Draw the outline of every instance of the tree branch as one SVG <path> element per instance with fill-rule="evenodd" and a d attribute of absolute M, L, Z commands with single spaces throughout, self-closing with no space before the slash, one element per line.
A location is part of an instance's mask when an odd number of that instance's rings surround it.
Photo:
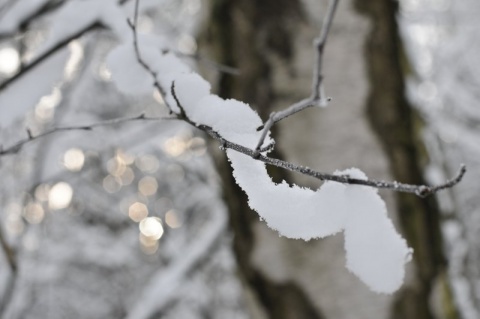
<path fill-rule="evenodd" d="M 314 40 L 315 54 L 316 52 L 314 72 L 312 82 L 312 92 L 309 98 L 302 100 L 279 112 L 272 112 L 269 118 L 265 124 L 258 128 L 258 130 L 263 130 L 256 148 L 257 153 L 261 149 L 268 132 L 274 124 L 286 118 L 307 108 L 315 106 L 326 106 L 331 99 L 324 97 L 322 82 L 323 82 L 322 67 L 323 53 L 336 9 L 338 4 L 339 0 L 330 0 L 326 16 L 323 23 L 320 36 Z"/>
<path fill-rule="evenodd" d="M 346 175 L 336 175 L 324 173 L 278 159 L 269 157 L 260 153 L 273 147 L 273 144 L 261 149 L 264 140 L 253 150 L 225 139 L 210 127 L 200 123 L 196 123 L 189 119 L 179 101 L 175 92 L 175 86 L 172 82 L 171 89 L 171 93 L 175 101 L 180 109 L 180 113 L 174 113 L 175 117 L 205 132 L 214 139 L 220 142 L 222 148 L 235 150 L 267 164 L 282 168 L 318 179 L 322 181 L 332 181 L 346 184 L 367 186 L 382 189 L 389 189 L 400 192 L 412 193 L 421 197 L 425 197 L 444 189 L 453 187 L 461 181 L 466 171 L 466 167 L 462 164 L 457 175 L 453 178 L 440 185 L 429 186 L 425 185 L 414 185 L 395 182 L 391 182 L 372 180 L 357 179 Z M 262 135 L 264 139 L 271 125 L 277 121 L 281 120 L 280 116 L 286 117 L 299 111 L 322 99 L 321 86 L 322 79 L 321 72 L 321 63 L 323 50 L 333 18 L 335 10 L 339 0 L 331 0 L 327 16 L 322 29 L 321 36 L 316 40 L 317 54 L 317 63 L 316 72 L 314 78 L 314 87 L 312 96 L 293 105 L 289 109 L 276 113 L 272 113 L 269 120 L 264 127 L 264 131 Z M 160 94 L 164 95 L 164 89 L 160 86 L 156 80 L 156 74 L 141 57 L 137 39 L 136 28 L 139 0 L 135 0 L 135 10 L 133 22 L 128 21 L 134 36 L 134 41 L 135 51 L 137 59 L 144 69 L 154 77 L 157 88 Z M 164 100 L 167 106 L 171 110 L 166 99 Z M 280 114 L 278 118 L 274 114 Z M 270 126 L 266 125 L 271 122 Z"/>
<path fill-rule="evenodd" d="M 33 135 L 31 131 L 27 127 L 27 138 L 18 141 L 12 145 L 5 148 L 0 147 L 0 156 L 16 154 L 21 150 L 24 145 L 31 142 L 55 133 L 65 131 L 90 131 L 97 127 L 108 126 L 127 122 L 138 121 L 148 121 L 171 120 L 177 118 L 165 117 L 146 117 L 143 113 L 137 116 L 113 119 L 85 125 L 70 126 L 60 127 L 55 127 L 37 135 Z"/>
<path fill-rule="evenodd" d="M 173 52 L 178 56 L 192 59 L 200 63 L 202 63 L 209 67 L 210 67 L 222 73 L 228 74 L 236 76 L 240 74 L 242 72 L 236 68 L 216 62 L 198 53 L 192 54 L 188 54 L 177 51 Z"/>
<path fill-rule="evenodd" d="M 9 245 L 5 237 L 3 231 L 1 223 L 0 225 L 0 245 L 4 252 L 7 261 L 12 272 L 12 273 L 16 273 L 17 271 L 17 263 L 14 249 Z"/>
<path fill-rule="evenodd" d="M 456 176 L 442 184 L 432 186 L 404 184 L 405 183 L 361 179 L 353 178 L 347 175 L 337 175 L 329 174 L 313 170 L 309 168 L 264 155 L 258 154 L 257 150 L 253 150 L 227 140 L 222 137 L 210 128 L 201 125 L 196 127 L 208 133 L 213 138 L 221 143 L 222 147 L 242 153 L 267 164 L 286 169 L 290 171 L 300 173 L 304 175 L 312 177 L 322 181 L 332 181 L 346 184 L 367 186 L 382 189 L 388 189 L 400 192 L 412 193 L 420 197 L 426 197 L 435 193 L 441 190 L 453 187 L 461 181 L 466 171 L 466 166 L 462 164 Z"/>

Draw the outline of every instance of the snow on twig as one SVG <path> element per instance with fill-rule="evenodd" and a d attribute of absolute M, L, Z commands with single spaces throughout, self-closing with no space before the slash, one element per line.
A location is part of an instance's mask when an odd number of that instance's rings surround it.
<path fill-rule="evenodd" d="M 231 149 L 249 156 L 264 163 L 285 169 L 318 179 L 322 181 L 332 181 L 345 184 L 360 185 L 381 189 L 388 189 L 400 192 L 411 193 L 421 197 L 426 197 L 444 189 L 453 187 L 461 181 L 466 171 L 466 167 L 462 164 L 457 175 L 444 183 L 437 185 L 430 186 L 426 185 L 415 185 L 396 182 L 381 181 L 370 179 L 361 179 L 355 178 L 345 175 L 338 175 L 325 173 L 314 170 L 310 168 L 267 156 L 261 153 L 270 151 L 274 144 L 273 140 L 266 146 L 262 148 L 262 145 L 269 131 L 267 127 L 271 127 L 274 123 L 307 107 L 319 102 L 319 99 L 325 99 L 322 94 L 321 86 L 322 80 L 321 69 L 321 65 L 323 50 L 338 2 L 338 0 L 331 0 L 326 18 L 324 22 L 321 34 L 319 38 L 315 40 L 317 52 L 316 64 L 316 71 L 313 78 L 313 89 L 312 96 L 293 105 L 286 110 L 276 113 L 272 113 L 269 120 L 263 128 L 261 141 L 254 150 L 233 141 L 229 140 L 214 130 L 210 126 L 192 121 L 187 115 L 177 96 L 175 89 L 175 82 L 171 82 L 170 92 L 179 111 L 173 113 L 176 117 L 205 132 L 214 139 L 220 142 L 222 148 Z M 154 85 L 157 90 L 161 94 L 169 109 L 172 110 L 172 106 L 168 104 L 166 97 L 166 90 L 162 88 L 157 78 L 157 73 L 146 63 L 141 54 L 138 42 L 138 36 L 136 30 L 136 21 L 138 13 L 138 7 L 139 1 L 136 0 L 136 7 L 133 22 L 129 22 L 133 35 L 135 52 L 137 60 L 143 67 L 155 80 Z"/>

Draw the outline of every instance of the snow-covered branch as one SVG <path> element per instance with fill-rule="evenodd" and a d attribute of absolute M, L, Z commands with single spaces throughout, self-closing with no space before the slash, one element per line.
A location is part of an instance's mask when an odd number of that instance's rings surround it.
<path fill-rule="evenodd" d="M 110 65 L 118 71 L 114 78 L 121 87 L 132 83 L 131 76 L 121 66 L 135 59 L 144 72 L 134 71 L 140 77 L 150 76 L 150 82 L 159 92 L 173 116 L 198 128 L 220 142 L 231 163 L 235 180 L 248 196 L 249 204 L 270 227 L 286 237 L 307 240 L 329 236 L 341 231 L 345 233 L 346 266 L 374 291 L 384 293 L 392 293 L 401 286 L 404 276 L 404 265 L 409 261 L 412 251 L 401 236 L 396 231 L 386 212 L 385 204 L 378 194 L 376 188 L 384 188 L 426 196 L 455 185 L 461 180 L 466 170 L 464 165 L 456 177 L 443 184 L 435 186 L 413 185 L 391 182 L 369 180 L 363 172 L 354 168 L 332 174 L 326 174 L 266 156 L 275 143 L 270 136 L 270 128 L 275 122 L 313 105 L 325 106 L 326 102 L 322 88 L 322 55 L 338 0 L 331 0 L 320 36 L 315 42 L 316 56 L 311 97 L 297 103 L 286 110 L 270 116 L 269 120 L 263 126 L 259 115 L 246 104 L 235 100 L 224 100 L 210 92 L 210 84 L 179 61 L 168 55 L 158 55 L 147 42 L 140 43 L 136 27 L 139 1 L 137 0 L 133 22 L 129 23 L 133 33 L 133 48 L 123 45 L 110 53 Z M 263 162 L 317 178 L 326 182 L 315 192 L 295 185 L 291 186 L 285 183 L 277 184 L 272 181 Z M 264 142 L 269 145 L 266 150 L 262 148 Z"/>
<path fill-rule="evenodd" d="M 320 37 L 314 41 L 316 53 L 315 68 L 311 97 L 300 101 L 283 111 L 271 114 L 269 120 L 262 126 L 263 130 L 261 134 L 260 141 L 254 150 L 250 148 L 227 139 L 209 126 L 194 121 L 190 119 L 178 97 L 175 88 L 175 81 L 171 81 L 170 91 L 175 107 L 168 103 L 167 90 L 162 87 L 157 77 L 157 73 L 146 61 L 141 52 L 136 25 L 138 14 L 139 1 L 136 0 L 133 21 L 128 21 L 133 33 L 133 44 L 137 61 L 150 75 L 154 80 L 153 84 L 164 100 L 172 115 L 207 133 L 211 137 L 220 142 L 222 148 L 235 150 L 267 164 L 279 167 L 324 181 L 332 181 L 345 184 L 369 186 L 374 188 L 385 189 L 414 194 L 421 197 L 426 197 L 444 189 L 452 187 L 461 181 L 466 171 L 466 166 L 462 164 L 457 175 L 444 183 L 437 185 L 414 185 L 397 182 L 380 181 L 369 179 L 359 179 L 347 175 L 329 174 L 317 171 L 310 168 L 288 162 L 262 154 L 271 150 L 275 144 L 272 140 L 265 148 L 261 148 L 272 125 L 280 120 L 304 109 L 309 106 L 317 105 L 326 99 L 322 92 L 322 62 L 323 52 L 338 2 L 338 0 L 330 0 L 329 8 L 322 29 Z"/>

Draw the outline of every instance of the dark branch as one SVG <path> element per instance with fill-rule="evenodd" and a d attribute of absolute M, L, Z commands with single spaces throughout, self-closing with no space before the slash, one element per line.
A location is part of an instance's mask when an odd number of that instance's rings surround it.
<path fill-rule="evenodd" d="M 307 108 L 315 106 L 326 106 L 331 99 L 324 97 L 322 82 L 323 82 L 322 67 L 323 53 L 336 9 L 338 4 L 339 0 L 330 0 L 327 12 L 322 28 L 320 36 L 314 40 L 315 52 L 316 54 L 314 72 L 312 82 L 312 92 L 309 98 L 302 100 L 279 112 L 272 112 L 268 120 L 259 130 L 263 130 L 256 148 L 257 152 L 261 149 L 267 135 L 272 126 L 276 123 L 282 120 Z"/>
<path fill-rule="evenodd" d="M 98 122 L 92 124 L 75 126 L 55 127 L 37 135 L 33 135 L 31 131 L 27 128 L 27 133 L 28 137 L 17 142 L 12 145 L 5 148 L 0 148 L 0 156 L 16 154 L 21 150 L 24 145 L 39 139 L 55 133 L 66 131 L 90 131 L 98 127 L 108 126 L 127 122 L 138 121 L 150 121 L 169 120 L 177 118 L 153 117 L 146 117 L 143 113 L 139 115 L 132 117 L 120 118 Z"/>
<path fill-rule="evenodd" d="M 249 156 L 264 163 L 282 168 L 318 179 L 322 181 L 332 181 L 347 184 L 368 186 L 376 188 L 389 189 L 401 192 L 412 193 L 418 196 L 423 197 L 430 195 L 444 189 L 452 187 L 461 181 L 466 171 L 465 165 L 462 165 L 457 176 L 443 184 L 433 186 L 402 184 L 404 183 L 369 180 L 358 179 L 343 175 L 334 175 L 315 171 L 309 168 L 266 156 L 260 153 L 271 149 L 275 145 L 271 144 L 262 149 L 263 140 L 254 150 L 229 141 L 224 138 L 210 127 L 200 123 L 196 123 L 189 119 L 182 106 L 175 92 L 175 84 L 173 82 L 170 88 L 172 95 L 180 110 L 180 114 L 174 113 L 175 117 L 205 132 L 220 143 L 222 149 L 231 149 Z M 137 41 L 136 26 L 139 0 L 135 0 L 136 4 L 133 22 L 129 22 L 134 34 L 134 43 L 137 59 L 142 66 L 156 79 L 156 75 L 144 61 L 141 56 Z M 322 32 L 317 45 L 321 45 L 323 49 L 338 1 L 339 0 L 331 0 L 327 16 L 323 26 Z M 271 126 L 267 126 L 269 122 L 274 123 L 277 114 L 282 114 L 290 112 L 297 112 L 313 103 L 313 97 L 316 93 L 314 88 L 313 96 L 308 99 L 303 100 L 292 106 L 293 111 L 286 110 L 278 113 L 272 113 L 269 120 L 264 127 L 265 138 L 266 134 Z M 315 87 L 320 87 L 321 83 L 321 67 L 317 67 L 317 74 L 314 78 Z M 164 91 L 159 85 L 157 88 L 162 95 Z M 320 58 L 316 61 L 321 60 L 322 51 L 318 50 L 318 54 Z M 170 109 L 172 108 L 167 104 Z"/>
<path fill-rule="evenodd" d="M 240 74 L 242 72 L 236 68 L 225 65 L 209 59 L 197 53 L 193 54 L 186 54 L 181 52 L 175 51 L 174 53 L 178 56 L 192 59 L 204 64 L 222 73 L 224 73 L 236 76 Z"/>
<path fill-rule="evenodd" d="M 250 149 L 238 144 L 229 141 L 223 138 L 217 133 L 208 127 L 200 125 L 198 128 L 208 133 L 211 137 L 220 142 L 223 148 L 231 149 L 244 154 L 261 161 L 267 164 L 282 168 L 318 179 L 322 181 L 332 181 L 347 184 L 368 186 L 373 188 L 388 189 L 400 192 L 411 193 L 421 197 L 425 197 L 433 194 L 441 190 L 453 187 L 461 181 L 466 171 L 466 167 L 462 164 L 459 171 L 455 177 L 442 184 L 433 186 L 417 185 L 406 184 L 397 182 L 391 182 L 372 180 L 368 180 L 353 178 L 347 175 L 335 175 L 319 172 L 306 167 L 297 165 L 292 163 L 260 154 L 255 150 Z"/>

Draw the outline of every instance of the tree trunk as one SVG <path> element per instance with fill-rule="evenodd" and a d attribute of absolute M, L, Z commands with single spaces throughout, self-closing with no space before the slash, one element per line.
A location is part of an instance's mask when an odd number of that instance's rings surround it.
<path fill-rule="evenodd" d="M 276 126 L 276 156 L 326 172 L 355 166 L 366 172 L 370 178 L 423 184 L 422 165 L 427 160 L 419 136 L 420 120 L 405 98 L 401 59 L 401 44 L 396 23 L 396 5 L 394 1 L 374 0 L 370 1 L 346 0 L 340 2 L 325 51 L 324 70 L 326 93 L 334 99 L 326 109 L 309 109 L 283 121 Z M 390 214 L 415 250 L 414 261 L 407 267 L 407 284 L 397 293 L 390 297 L 373 293 L 345 269 L 343 237 L 339 235 L 306 243 L 282 238 L 259 221 L 257 214 L 248 208 L 246 195 L 237 187 L 231 175 L 231 169 L 222 154 L 217 162 L 223 180 L 226 200 L 229 206 L 235 253 L 244 282 L 268 318 L 335 318 L 350 319 L 387 318 L 404 319 L 457 318 L 446 275 L 446 262 L 442 252 L 439 212 L 434 198 L 423 199 L 410 195 L 381 191 L 381 195 L 386 201 Z M 236 67 L 242 72 L 240 76 L 221 75 L 218 79 L 218 93 L 223 97 L 235 98 L 250 103 L 265 121 L 272 110 L 285 107 L 310 95 L 313 60 L 312 40 L 320 33 L 321 19 L 326 10 L 327 1 L 304 0 L 306 11 L 298 1 L 211 0 L 209 25 L 203 39 L 207 39 L 217 61 Z M 284 171 L 271 169 L 272 178 L 277 181 L 284 179 L 312 188 L 319 187 L 317 181 L 300 176 L 288 176 Z"/>
<path fill-rule="evenodd" d="M 365 53 L 370 83 L 370 94 L 367 100 L 367 111 L 369 119 L 389 159 L 390 169 L 395 180 L 413 184 L 426 184 L 423 175 L 423 167 L 428 160 L 420 134 L 422 124 L 420 118 L 405 97 L 405 82 L 402 61 L 403 51 L 396 20 L 398 2 L 385 0 L 365 1 L 356 0 L 356 4 L 359 11 L 364 14 L 371 20 L 372 26 L 365 48 Z M 412 282 L 403 289 L 397 296 L 393 306 L 392 318 L 424 319 L 429 318 L 459 318 L 452 299 L 446 272 L 446 262 L 443 252 L 440 224 L 440 212 L 435 197 L 421 198 L 399 192 L 396 197 L 399 220 L 409 245 L 414 248 L 414 262 L 415 268 Z M 430 305 L 439 292 L 441 300 L 441 309 L 435 309 Z"/>
<path fill-rule="evenodd" d="M 222 63 L 238 68 L 241 73 L 237 76 L 221 74 L 218 80 L 218 94 L 224 98 L 234 98 L 251 104 L 265 121 L 273 110 L 277 92 L 273 84 L 272 71 L 272 59 L 278 59 L 288 64 L 293 54 L 291 25 L 301 22 L 302 14 L 300 2 L 296 0 L 265 0 L 261 1 L 251 0 L 230 1 L 226 0 L 212 0 L 206 37 L 215 52 L 214 57 Z M 290 281 L 278 282 L 271 279 L 253 264 L 252 255 L 257 240 L 254 228 L 258 222 L 258 215 L 249 208 L 247 197 L 233 179 L 231 168 L 224 155 L 218 155 L 216 161 L 224 184 L 224 195 L 229 208 L 231 228 L 234 234 L 233 243 L 240 273 L 248 289 L 253 292 L 254 300 L 264 317 L 280 319 L 323 318 L 319 310 L 314 306 L 300 286 Z M 277 181 L 288 179 L 287 172 L 283 170 L 268 168 L 272 178 Z M 274 151 L 273 156 L 282 158 L 280 151 Z"/>

